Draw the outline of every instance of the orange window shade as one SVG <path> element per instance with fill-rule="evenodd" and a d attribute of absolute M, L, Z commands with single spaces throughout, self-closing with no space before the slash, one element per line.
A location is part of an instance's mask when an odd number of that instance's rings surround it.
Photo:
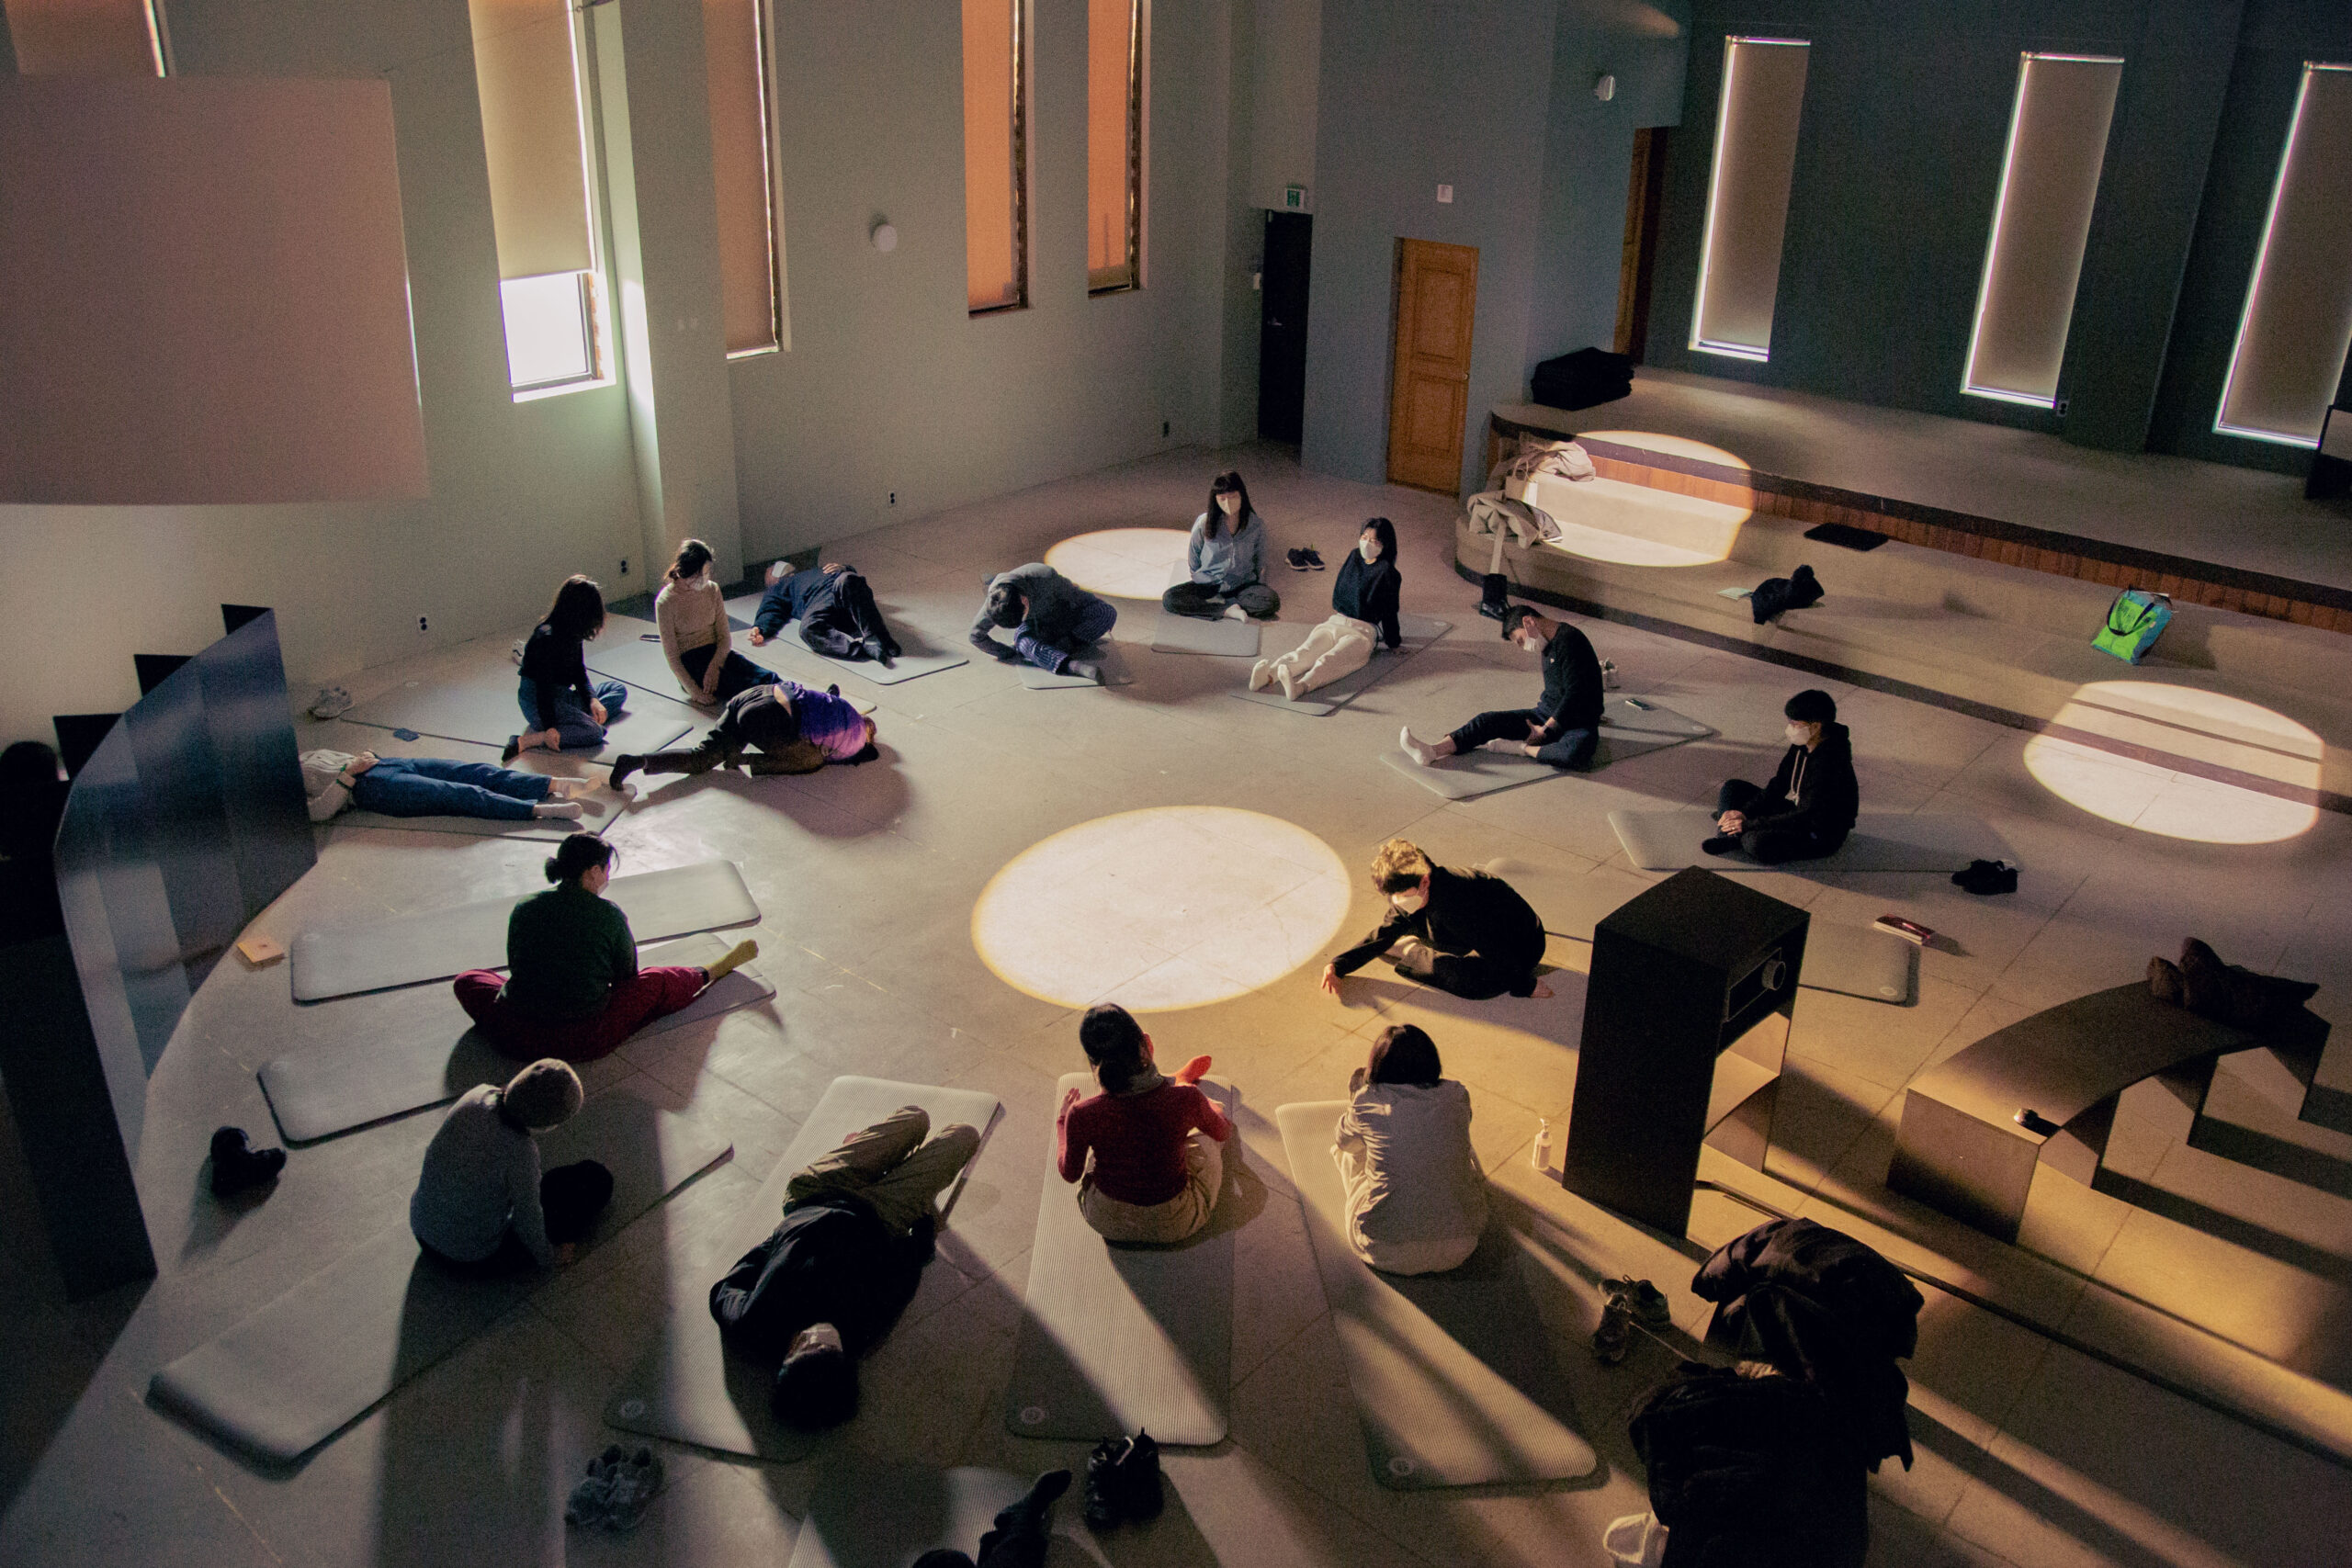
<path fill-rule="evenodd" d="M 729 354 L 776 348 L 780 342 L 780 292 L 777 281 L 775 227 L 770 164 L 763 0 L 703 0 L 725 345 Z"/>
<path fill-rule="evenodd" d="M 1810 46 L 1802 40 L 1728 38 L 1690 347 L 1762 361 L 1768 355 Z"/>
<path fill-rule="evenodd" d="M 1089 287 L 1093 292 L 1136 287 L 1140 215 L 1140 167 L 1139 148 L 1141 79 L 1139 25 L 1140 0 L 1089 0 L 1088 255 Z"/>
<path fill-rule="evenodd" d="M 469 0 L 501 278 L 511 279 L 589 270 L 594 265 L 580 95 L 570 0 Z"/>
<path fill-rule="evenodd" d="M 962 0 L 968 307 L 975 312 L 1026 303 L 1024 125 L 1021 78 L 1019 0 Z"/>
<path fill-rule="evenodd" d="M 159 75 L 164 73 L 149 0 L 0 0 L 21 74 L 81 74 Z"/>

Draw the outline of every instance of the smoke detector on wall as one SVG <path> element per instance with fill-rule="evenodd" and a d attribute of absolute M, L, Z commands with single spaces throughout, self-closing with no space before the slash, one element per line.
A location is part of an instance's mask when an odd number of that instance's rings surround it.
<path fill-rule="evenodd" d="M 895 250 L 899 236 L 895 226 L 887 221 L 878 221 L 870 230 L 870 241 L 876 250 L 883 254 L 889 254 Z"/>

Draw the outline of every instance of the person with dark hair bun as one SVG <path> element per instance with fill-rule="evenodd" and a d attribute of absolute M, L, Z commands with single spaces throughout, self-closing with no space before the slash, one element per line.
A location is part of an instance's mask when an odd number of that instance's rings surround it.
<path fill-rule="evenodd" d="M 1338 1123 L 1333 1152 L 1348 1198 L 1348 1244 L 1366 1263 L 1385 1272 L 1408 1275 L 1442 1271 L 1461 1266 L 1476 1250 L 1487 1219 L 1485 1176 L 1470 1142 L 1471 1105 L 1465 1086 L 1443 1077 L 1437 1047 L 1417 1025 L 1395 1025 L 1375 1037 L 1367 1064 L 1351 1077 L 1351 1100 Z"/>
<path fill-rule="evenodd" d="M 481 1034 L 503 1053 L 522 1060 L 547 1057 L 574 1063 L 601 1059 L 643 1025 L 686 1007 L 701 990 L 758 954 L 756 942 L 744 940 L 708 967 L 664 966 L 639 969 L 635 940 L 625 913 L 604 897 L 616 852 L 594 833 L 576 832 L 565 839 L 544 866 L 552 889 L 521 900 L 510 917 L 507 936 L 508 977 L 486 969 L 461 973 L 452 984 L 457 998 Z"/>
<path fill-rule="evenodd" d="M 603 680 L 592 683 L 584 664 L 584 643 L 597 636 L 605 626 L 605 611 L 599 586 L 585 575 L 573 574 L 560 586 L 548 612 L 523 645 L 517 700 L 527 728 L 507 740 L 500 761 L 510 762 L 523 750 L 534 749 L 592 750 L 604 744 L 605 725 L 626 705 L 627 689 L 619 681 Z"/>
<path fill-rule="evenodd" d="M 1102 1092 L 1089 1099 L 1071 1088 L 1057 1109 L 1056 1165 L 1063 1180 L 1078 1184 L 1078 1204 L 1091 1226 L 1112 1242 L 1170 1243 L 1183 1240 L 1206 1224 L 1223 1185 L 1222 1145 L 1232 1135 L 1233 1124 L 1196 1086 L 1213 1064 L 1207 1055 L 1196 1056 L 1170 1077 L 1154 1065 L 1151 1039 L 1124 1008 L 1104 1002 L 1091 1009 L 1081 1021 L 1079 1038 Z"/>
<path fill-rule="evenodd" d="M 1854 768 L 1849 731 L 1837 720 L 1836 702 L 1826 691 L 1809 689 L 1792 694 L 1784 706 L 1784 735 L 1789 746 L 1770 782 L 1761 787 L 1743 779 L 1727 780 L 1720 788 L 1716 804 L 1716 834 L 1702 842 L 1704 852 L 1718 856 L 1737 850 L 1765 864 L 1821 858 L 1837 851 L 1851 830 L 1859 815 L 1859 782 Z"/>
<path fill-rule="evenodd" d="M 654 602 L 655 620 L 664 657 L 686 700 L 698 706 L 715 707 L 757 684 L 776 682 L 782 677 L 731 649 L 732 627 L 725 605 L 723 590 L 709 575 L 715 557 L 709 546 L 698 539 L 688 539 L 681 546 Z"/>

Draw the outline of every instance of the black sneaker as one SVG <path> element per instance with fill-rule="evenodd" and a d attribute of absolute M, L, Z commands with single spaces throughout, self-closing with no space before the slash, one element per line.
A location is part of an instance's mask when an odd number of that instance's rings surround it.
<path fill-rule="evenodd" d="M 1738 836 L 1719 834 L 1705 839 L 1701 846 L 1704 853 L 1718 856 L 1727 854 L 1740 848 L 1741 840 Z"/>
<path fill-rule="evenodd" d="M 1083 1514 L 1090 1530 L 1102 1531 L 1123 1522 L 1141 1522 L 1157 1517 L 1165 1506 L 1157 1442 L 1140 1429 L 1133 1438 L 1113 1438 L 1099 1442 L 1088 1460 Z"/>
<path fill-rule="evenodd" d="M 1285 558 L 1288 565 L 1292 570 L 1304 572 L 1314 570 L 1308 561 L 1309 551 L 1293 547 L 1285 552 Z"/>
<path fill-rule="evenodd" d="M 227 1197 L 274 1181 L 284 1168 L 288 1157 L 283 1148 L 250 1148 L 247 1134 L 240 1128 L 226 1125 L 217 1130 L 210 1142 L 211 1167 L 210 1185 L 215 1196 Z"/>
<path fill-rule="evenodd" d="M 1327 570 L 1326 564 L 1316 548 L 1309 547 L 1300 552 L 1304 558 L 1308 569 L 1317 571 Z"/>

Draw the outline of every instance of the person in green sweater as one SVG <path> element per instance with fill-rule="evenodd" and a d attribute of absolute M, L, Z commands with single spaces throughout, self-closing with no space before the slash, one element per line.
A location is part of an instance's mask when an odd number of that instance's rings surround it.
<path fill-rule="evenodd" d="M 525 1061 L 549 1058 L 576 1063 L 605 1056 L 644 1024 L 684 1008 L 704 989 L 757 954 L 756 942 L 744 940 L 710 966 L 638 966 L 635 940 L 624 912 L 602 896 L 610 877 L 615 850 L 594 834 L 571 834 L 544 866 L 552 889 L 522 900 L 510 917 L 507 936 L 508 976 L 479 969 L 459 975 L 452 985 L 458 1000 L 482 1035 L 505 1055 Z"/>

